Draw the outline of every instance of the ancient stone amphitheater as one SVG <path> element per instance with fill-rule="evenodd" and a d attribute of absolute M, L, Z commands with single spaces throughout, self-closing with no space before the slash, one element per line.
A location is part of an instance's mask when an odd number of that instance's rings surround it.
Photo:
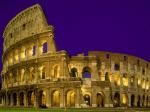
<path fill-rule="evenodd" d="M 37 4 L 24 10 L 15 16 L 7 25 L 4 31 L 3 36 L 4 40 L 3 47 L 3 54 L 2 58 L 3 62 L 3 68 L 1 73 L 2 79 L 2 88 L 0 92 L 0 106 L 21 107 L 45 107 L 49 108 L 56 107 L 73 107 L 77 108 L 86 107 L 131 107 L 150 107 L 150 63 L 147 61 L 137 57 L 131 55 L 109 52 L 94 51 L 90 51 L 86 56 L 82 53 L 75 56 L 70 56 L 65 50 L 57 51 L 54 39 L 55 39 L 53 31 L 54 29 L 52 25 L 48 25 L 46 18 L 40 5 Z"/>

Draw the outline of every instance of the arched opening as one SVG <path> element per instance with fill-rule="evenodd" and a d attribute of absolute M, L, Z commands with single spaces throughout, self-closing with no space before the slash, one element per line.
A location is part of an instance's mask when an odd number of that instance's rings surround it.
<path fill-rule="evenodd" d="M 131 76 L 130 82 L 132 87 L 133 85 L 134 87 L 134 81 L 135 83 L 134 79 L 135 81 L 135 77 L 133 76 Z"/>
<path fill-rule="evenodd" d="M 102 81 L 102 72 L 98 72 L 98 76 L 100 81 Z"/>
<path fill-rule="evenodd" d="M 86 94 L 82 97 L 84 97 L 84 100 L 87 106 L 90 106 L 90 95 L 88 94 Z"/>
<path fill-rule="evenodd" d="M 40 107 L 45 108 L 46 106 L 46 92 L 44 91 L 40 91 L 39 94 L 39 100 L 40 98 L 39 102 L 40 100 L 39 105 Z"/>
<path fill-rule="evenodd" d="M 59 69 L 58 65 L 55 65 L 53 68 L 53 78 L 58 78 L 59 76 Z"/>
<path fill-rule="evenodd" d="M 98 92 L 100 93 L 97 93 L 97 107 L 104 107 L 104 94 L 102 92 Z"/>
<path fill-rule="evenodd" d="M 51 99 L 52 99 L 52 106 L 55 107 L 60 107 L 60 92 L 56 90 L 57 91 L 53 91 Z"/>
<path fill-rule="evenodd" d="M 75 107 L 75 92 L 72 90 L 71 90 L 67 92 L 66 103 L 68 108 L 69 107 Z"/>
<path fill-rule="evenodd" d="M 24 80 L 25 70 L 23 69 L 21 69 L 21 75 L 20 79 L 21 77 L 20 81 L 23 82 L 24 82 L 25 78 Z"/>
<path fill-rule="evenodd" d="M 114 107 L 119 107 L 120 105 L 120 95 L 117 91 L 114 95 Z"/>
<path fill-rule="evenodd" d="M 141 105 L 140 106 L 141 102 L 141 98 L 140 95 L 138 95 L 137 106 L 140 107 Z"/>
<path fill-rule="evenodd" d="M 45 79 L 46 72 L 46 68 L 44 66 L 42 69 L 42 79 Z"/>
<path fill-rule="evenodd" d="M 46 42 L 44 43 L 43 44 L 43 51 L 42 49 L 43 53 L 47 53 L 47 47 L 48 49 L 47 42 Z"/>
<path fill-rule="evenodd" d="M 91 69 L 88 67 L 84 67 L 82 71 L 82 77 L 85 78 L 91 78 Z"/>
<path fill-rule="evenodd" d="M 36 48 L 35 44 L 32 48 L 32 56 L 35 56 L 36 54 Z"/>
<path fill-rule="evenodd" d="M 77 70 L 76 68 L 72 68 L 71 70 L 70 77 L 77 77 L 77 73 L 78 75 Z"/>
<path fill-rule="evenodd" d="M 107 71 L 105 74 L 105 81 L 111 81 L 111 78 L 109 73 Z"/>
<path fill-rule="evenodd" d="M 34 106 L 35 98 L 34 92 L 33 91 L 29 91 L 28 94 L 28 106 Z"/>
<path fill-rule="evenodd" d="M 131 107 L 134 107 L 135 97 L 132 93 L 131 98 Z"/>
<path fill-rule="evenodd" d="M 13 95 L 13 105 L 16 106 L 17 104 L 17 94 L 15 92 Z"/>
<path fill-rule="evenodd" d="M 32 66 L 30 69 L 30 79 L 28 80 L 33 81 L 34 81 L 35 77 L 34 74 L 35 70 Z"/>
<path fill-rule="evenodd" d="M 22 91 L 20 94 L 20 106 L 24 106 L 24 93 Z"/>
<path fill-rule="evenodd" d="M 114 68 L 116 71 L 120 70 L 120 65 L 116 63 L 114 66 Z"/>

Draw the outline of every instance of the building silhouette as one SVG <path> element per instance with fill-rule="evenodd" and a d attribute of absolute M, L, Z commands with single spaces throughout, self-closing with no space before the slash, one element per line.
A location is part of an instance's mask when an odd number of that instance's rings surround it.
<path fill-rule="evenodd" d="M 3 62 L 3 68 L 1 73 L 2 79 L 2 88 L 0 91 L 0 106 L 21 107 L 49 107 L 47 108 L 56 107 L 73 107 L 77 108 L 86 107 L 119 107 L 117 106 L 126 107 L 150 107 L 150 63 L 147 61 L 137 57 L 131 55 L 109 52 L 94 51 L 90 51 L 86 57 L 83 53 L 73 56 L 69 56 L 67 52 L 63 50 L 62 51 L 58 51 L 55 44 L 53 30 L 54 30 L 53 26 L 48 24 L 43 11 L 41 7 L 37 4 L 24 10 L 18 14 L 9 22 L 4 31 L 3 36 L 4 40 L 3 47 L 3 54 L 2 58 Z"/>

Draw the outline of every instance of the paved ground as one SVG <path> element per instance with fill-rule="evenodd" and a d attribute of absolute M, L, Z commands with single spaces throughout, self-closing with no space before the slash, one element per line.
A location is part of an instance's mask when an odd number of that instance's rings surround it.
<path fill-rule="evenodd" d="M 42 109 L 28 108 L 0 108 L 0 112 L 150 112 L 150 107 L 149 109 L 147 108 L 131 108 L 133 109 L 129 108 L 131 109 L 116 108 L 94 108 L 82 109 L 84 108 L 80 109 L 71 108 L 69 109 L 70 108 L 64 109 Z"/>

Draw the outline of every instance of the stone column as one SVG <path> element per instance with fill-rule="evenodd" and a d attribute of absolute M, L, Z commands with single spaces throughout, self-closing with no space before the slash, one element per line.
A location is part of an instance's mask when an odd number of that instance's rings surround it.
<path fill-rule="evenodd" d="M 35 90 L 35 100 L 34 107 L 38 108 L 39 106 L 39 95 L 38 90 Z"/>
<path fill-rule="evenodd" d="M 50 87 L 47 91 L 47 105 L 49 109 L 51 106 L 51 90 Z"/>
<path fill-rule="evenodd" d="M 35 72 L 36 70 L 35 77 L 36 83 L 38 83 L 39 79 L 39 73 L 38 64 L 36 64 L 35 67 Z"/>
<path fill-rule="evenodd" d="M 109 87 L 106 88 L 105 86 L 105 105 L 103 106 L 108 107 L 113 107 L 113 104 L 111 100 L 110 91 Z"/>
<path fill-rule="evenodd" d="M 93 87 L 92 90 L 91 99 L 92 107 L 96 107 L 97 106 L 96 101 L 96 87 Z"/>
<path fill-rule="evenodd" d="M 120 93 L 120 105 L 121 107 L 123 103 L 122 100 L 122 92 L 120 91 L 119 95 Z"/>
<path fill-rule="evenodd" d="M 80 98 L 80 88 L 76 88 L 76 95 L 75 99 L 76 97 L 75 102 L 76 102 L 75 107 L 78 108 L 79 108 Z"/>
<path fill-rule="evenodd" d="M 13 93 L 9 94 L 11 95 L 11 100 L 10 105 L 13 106 Z"/>
<path fill-rule="evenodd" d="M 64 88 L 61 88 L 60 95 L 60 107 L 65 107 L 65 100 L 66 96 L 65 98 Z"/>
<path fill-rule="evenodd" d="M 128 107 L 131 107 L 131 93 L 128 93 Z"/>

